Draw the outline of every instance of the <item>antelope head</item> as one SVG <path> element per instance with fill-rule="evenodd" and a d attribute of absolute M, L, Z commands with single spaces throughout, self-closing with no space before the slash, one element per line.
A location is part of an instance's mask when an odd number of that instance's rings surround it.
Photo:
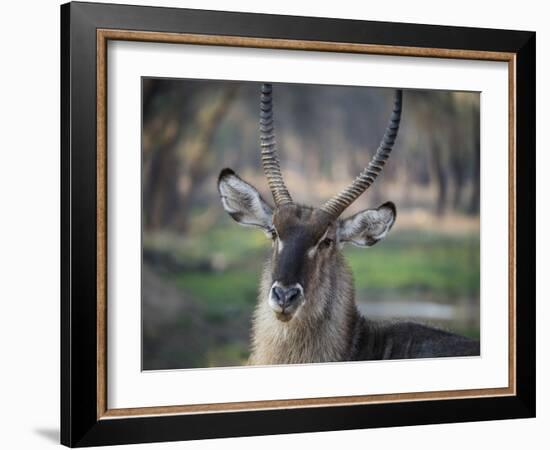
<path fill-rule="evenodd" d="M 224 209 L 238 224 L 261 228 L 271 240 L 273 248 L 267 275 L 268 291 L 265 300 L 279 321 L 287 322 L 307 308 L 321 312 L 324 306 L 320 304 L 315 291 L 335 272 L 334 267 L 342 261 L 340 249 L 346 241 L 361 247 L 372 246 L 385 237 L 395 222 L 396 212 L 394 204 L 388 201 L 375 209 L 364 210 L 346 219 L 339 218 L 342 214 L 374 181 L 381 172 L 393 147 L 398 131 L 401 116 L 402 90 L 396 90 L 392 114 L 381 143 L 368 165 L 348 187 L 318 208 L 298 204 L 294 202 L 283 180 L 276 151 L 272 103 L 272 85 L 263 83 L 261 91 L 260 136 L 262 165 L 275 203 L 274 207 L 264 200 L 255 187 L 243 180 L 231 169 L 222 169 L 218 181 L 218 188 Z"/>

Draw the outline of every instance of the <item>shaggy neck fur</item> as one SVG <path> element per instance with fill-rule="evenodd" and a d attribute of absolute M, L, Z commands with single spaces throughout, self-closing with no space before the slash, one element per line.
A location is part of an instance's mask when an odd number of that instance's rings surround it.
<path fill-rule="evenodd" d="M 262 275 L 258 303 L 254 314 L 252 334 L 252 351 L 249 363 L 257 365 L 329 362 L 351 360 L 354 346 L 354 338 L 360 317 L 356 308 L 352 275 L 342 255 L 338 251 L 335 263 L 320 270 L 313 284 L 315 294 L 307 293 L 305 302 L 290 321 L 284 322 L 278 320 L 267 301 L 272 282 L 271 273 L 271 261 L 267 262 Z"/>

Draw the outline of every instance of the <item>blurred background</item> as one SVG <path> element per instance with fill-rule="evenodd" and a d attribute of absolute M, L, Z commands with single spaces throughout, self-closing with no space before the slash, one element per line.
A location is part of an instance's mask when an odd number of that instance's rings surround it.
<path fill-rule="evenodd" d="M 144 78 L 142 84 L 143 205 L 142 338 L 143 370 L 244 365 L 249 355 L 250 319 L 257 300 L 257 286 L 262 265 L 272 246 L 262 231 L 237 225 L 223 210 L 216 187 L 217 175 L 228 166 L 257 188 L 268 202 L 272 200 L 261 168 L 258 131 L 260 83 L 198 80 Z M 480 192 L 479 93 L 408 90 L 404 92 L 402 121 L 397 141 L 385 170 L 372 187 L 347 210 L 344 216 L 392 200 L 397 206 L 397 222 L 386 239 L 370 249 L 347 246 L 344 251 L 354 273 L 359 308 L 367 317 L 417 320 L 479 339 L 479 208 Z M 289 84 L 274 84 L 274 110 L 278 148 L 285 181 L 296 201 L 317 206 L 345 187 L 367 165 L 383 134 L 391 112 L 393 89 Z"/>

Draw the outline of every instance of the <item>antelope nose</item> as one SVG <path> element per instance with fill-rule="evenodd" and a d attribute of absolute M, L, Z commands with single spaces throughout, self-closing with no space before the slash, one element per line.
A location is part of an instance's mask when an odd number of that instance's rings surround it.
<path fill-rule="evenodd" d="M 297 287 L 288 287 L 274 286 L 272 290 L 273 292 L 273 296 L 278 305 L 280 305 L 283 309 L 293 303 L 299 297 L 300 291 Z"/>

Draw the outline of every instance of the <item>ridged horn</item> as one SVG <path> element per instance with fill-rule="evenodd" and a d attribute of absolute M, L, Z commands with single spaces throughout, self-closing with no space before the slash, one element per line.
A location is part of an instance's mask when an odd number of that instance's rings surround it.
<path fill-rule="evenodd" d="M 266 177 L 275 202 L 276 206 L 293 203 L 292 199 L 285 185 L 280 168 L 279 160 L 277 155 L 273 119 L 272 94 L 272 85 L 264 83 L 261 88 L 260 134 L 261 155 L 263 168 Z"/>
<path fill-rule="evenodd" d="M 344 190 L 324 204 L 321 209 L 326 212 L 334 219 L 340 216 L 344 210 L 348 207 L 363 193 L 367 190 L 381 172 L 391 152 L 397 136 L 401 117 L 402 105 L 402 90 L 396 90 L 395 94 L 392 114 L 388 125 L 382 140 L 375 154 L 367 166 L 351 184 Z"/>

